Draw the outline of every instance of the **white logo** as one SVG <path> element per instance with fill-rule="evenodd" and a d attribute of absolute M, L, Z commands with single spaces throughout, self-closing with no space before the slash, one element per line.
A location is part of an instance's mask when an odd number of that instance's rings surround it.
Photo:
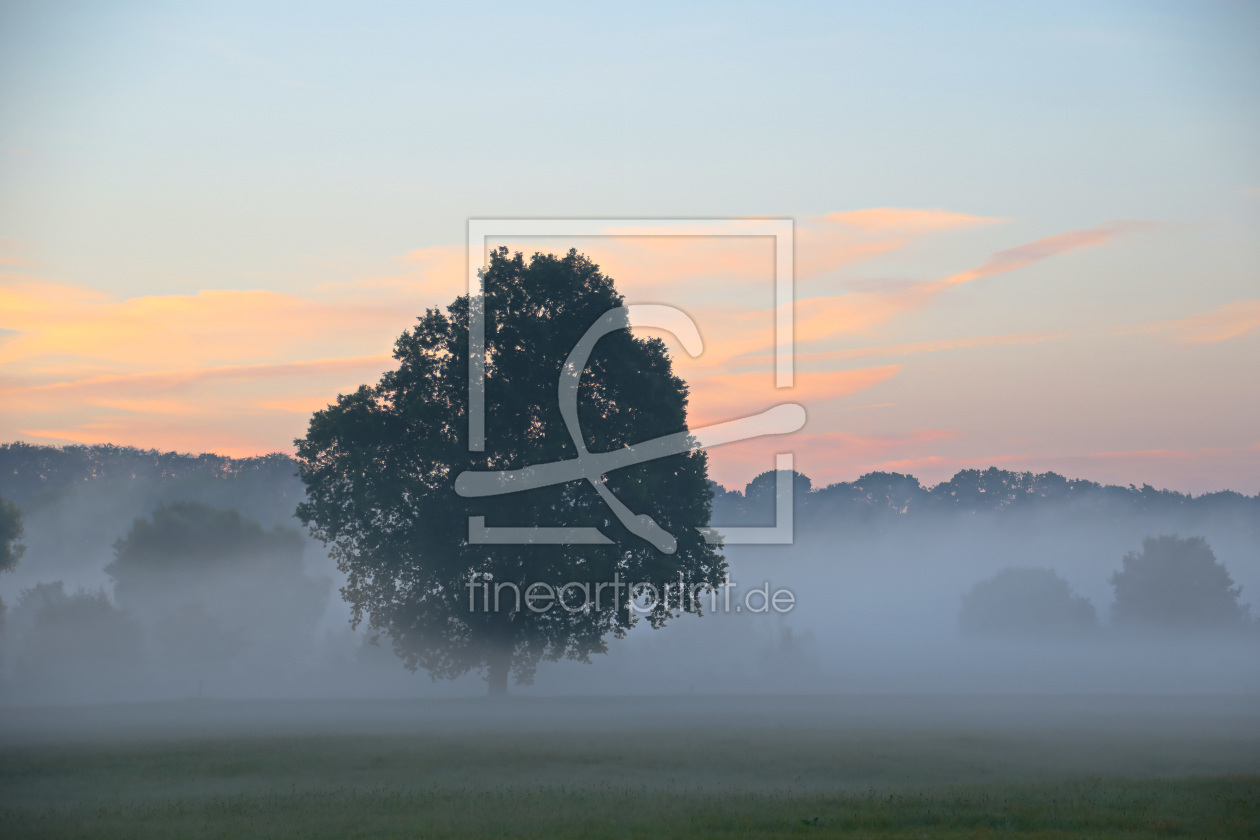
<path fill-rule="evenodd" d="M 617 330 L 638 326 L 662 329 L 672 333 L 693 358 L 701 353 L 704 346 L 694 321 L 685 313 L 671 306 L 642 304 L 613 308 L 595 322 L 569 354 L 558 381 L 558 400 L 564 423 L 578 451 L 577 458 L 503 471 L 465 471 L 456 478 L 455 491 L 463 497 L 497 496 L 581 480 L 588 480 L 624 527 L 665 553 L 674 553 L 678 540 L 647 515 L 633 513 L 609 490 L 604 477 L 614 470 L 676 454 L 769 435 L 783 435 L 799 430 L 806 421 L 804 407 L 787 402 L 755 415 L 645 441 L 610 452 L 590 453 L 586 447 L 577 415 L 578 388 L 589 357 L 600 338 Z M 792 386 L 792 220 L 733 219 L 729 220 L 645 220 L 637 222 L 602 220 L 469 220 L 470 369 L 469 451 L 484 451 L 485 371 L 485 318 L 481 271 L 487 236 L 546 236 L 635 235 L 635 227 L 655 235 L 717 235 L 774 236 L 776 241 L 776 387 Z M 750 544 L 790 543 L 792 539 L 792 454 L 776 455 L 776 523 L 773 527 L 698 528 L 709 543 Z M 487 527 L 483 516 L 469 517 L 469 542 L 475 544 L 612 544 L 611 540 L 595 527 Z"/>

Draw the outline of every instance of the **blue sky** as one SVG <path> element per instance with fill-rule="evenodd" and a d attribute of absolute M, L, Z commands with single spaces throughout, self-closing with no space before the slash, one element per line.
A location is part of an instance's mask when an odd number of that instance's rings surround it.
<path fill-rule="evenodd" d="M 1257 383 L 1245 360 L 1257 350 L 1255 329 L 1211 343 L 1120 337 L 1260 298 L 1260 49 L 1260 5 L 1203 3 L 716 4 L 475 6 L 399 4 L 0 4 L 0 258 L 10 287 L 70 289 L 106 308 L 218 290 L 308 297 L 324 286 L 399 273 L 400 261 L 417 250 L 458 246 L 471 216 L 723 217 L 788 216 L 802 221 L 870 208 L 924 208 L 1006 221 L 939 237 L 914 238 L 874 260 L 844 266 L 815 281 L 815 292 L 838 295 L 954 274 L 1018 245 L 1122 220 L 1151 223 L 1103 246 L 1018 269 L 1018 279 L 978 283 L 870 332 L 835 336 L 828 349 L 1034 331 L 1069 331 L 1076 337 L 1022 350 L 940 354 L 898 374 L 900 392 L 885 398 L 911 414 L 867 422 L 820 412 L 826 431 L 868 422 L 900 435 L 944 424 L 950 443 L 887 461 L 953 466 L 972 458 L 1019 456 L 1011 465 L 1105 473 L 1102 462 L 1079 460 L 1104 451 L 1248 452 L 1260 440 L 1244 390 Z M 953 393 L 980 391 L 1009 362 L 1016 402 L 1037 401 L 1031 380 L 1045 382 L 1061 411 L 1090 422 L 1067 434 L 1003 413 L 999 429 L 1028 428 L 1033 444 L 982 446 L 996 431 L 937 393 L 941 377 L 960 384 Z M 136 359 L 92 358 L 79 348 L 0 354 L 0 381 L 15 389 L 75 381 L 87 371 L 117 375 L 155 372 Z M 129 424 L 87 404 L 0 416 L 3 439 L 90 440 Z M 226 443 L 167 419 L 152 427 L 173 445 L 228 449 L 281 448 L 302 428 L 297 416 Z M 1199 488 L 1243 480 L 1225 466 L 1179 471 L 1140 457 L 1117 473 Z M 1168 421 L 1130 427 L 1116 398 L 1116 382 L 1150 382 L 1132 398 L 1148 416 L 1162 404 L 1181 404 Z M 13 302 L 0 329 L 28 336 L 48 327 Z M 316 347 L 260 350 L 259 362 L 328 358 Z M 246 325 L 217 340 L 249 346 Z M 354 383 L 326 382 L 328 396 Z"/>

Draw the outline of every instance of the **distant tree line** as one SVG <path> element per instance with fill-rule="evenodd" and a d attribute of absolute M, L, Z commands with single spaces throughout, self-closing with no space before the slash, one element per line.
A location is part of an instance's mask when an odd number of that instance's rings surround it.
<path fill-rule="evenodd" d="M 284 453 L 240 459 L 211 454 L 194 455 L 109 445 L 55 447 L 18 442 L 0 445 L 0 496 L 17 504 L 28 517 L 37 511 L 57 507 L 75 499 L 86 504 L 85 510 L 121 512 L 117 503 L 125 497 L 134 512 L 148 511 L 168 501 L 195 500 L 221 508 L 236 507 L 269 524 L 291 523 L 297 505 L 306 497 L 293 460 Z M 75 521 L 74 528 L 98 528 L 103 523 Z"/>
<path fill-rule="evenodd" d="M 967 469 L 934 486 L 923 485 L 917 477 L 900 473 L 872 472 L 850 481 L 814 488 L 810 477 L 793 472 L 796 521 L 805 526 L 836 521 L 836 517 L 873 523 L 931 514 L 975 515 L 995 513 L 1014 516 L 1047 511 L 1106 516 L 1137 513 L 1178 514 L 1194 517 L 1220 515 L 1241 516 L 1260 526 L 1260 494 L 1251 497 L 1229 490 L 1196 495 L 1151 487 L 1106 485 L 1083 479 L 1070 479 L 1053 472 L 1040 473 L 1013 471 L 991 467 L 985 470 Z M 775 471 L 759 474 L 740 493 L 715 485 L 713 525 L 770 524 L 774 520 Z"/>
<path fill-rule="evenodd" d="M 1084 479 L 1070 479 L 1058 474 L 1014 471 L 993 468 L 961 470 L 948 480 L 929 487 L 912 475 L 876 471 L 852 480 L 815 488 L 809 476 L 793 473 L 796 522 L 806 528 L 837 519 L 876 524 L 921 515 L 947 513 L 970 515 L 993 513 L 1016 515 L 1051 510 L 1103 516 L 1133 513 L 1243 516 L 1260 527 L 1260 494 L 1249 496 L 1229 490 L 1196 495 L 1144 486 L 1105 485 Z M 248 499 L 250 510 L 259 511 L 263 499 L 291 514 L 305 496 L 295 459 L 282 453 L 239 459 L 210 454 L 195 455 L 106 445 L 57 447 L 19 443 L 0 444 L 0 495 L 27 509 L 56 501 L 59 495 L 77 486 L 118 481 L 159 483 L 168 489 L 168 498 L 187 497 L 178 490 L 193 485 L 230 487 L 236 499 Z M 774 517 L 775 471 L 767 471 L 738 491 L 712 484 L 714 526 L 772 524 Z"/>

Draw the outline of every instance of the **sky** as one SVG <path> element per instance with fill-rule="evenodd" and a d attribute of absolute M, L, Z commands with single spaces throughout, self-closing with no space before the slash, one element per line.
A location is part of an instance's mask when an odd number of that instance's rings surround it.
<path fill-rule="evenodd" d="M 1260 6 L 1253 3 L 1085 3 L 560 5 L 13 3 L 0 3 L 0 441 L 117 444 L 239 456 L 291 450 L 313 411 L 389 369 L 392 342 L 426 307 L 444 305 L 463 291 L 468 218 L 792 218 L 795 228 L 796 387 L 773 388 L 772 239 L 615 237 L 505 243 L 531 250 L 577 247 L 595 258 L 631 302 L 673 303 L 693 315 L 707 346 L 699 358 L 674 353 L 692 389 L 692 425 L 740 417 L 785 400 L 804 404 L 810 419 L 799 434 L 713 450 L 712 477 L 737 489 L 787 451 L 818 486 L 885 469 L 937 482 L 964 468 L 1000 467 L 1191 491 L 1260 491 Z"/>

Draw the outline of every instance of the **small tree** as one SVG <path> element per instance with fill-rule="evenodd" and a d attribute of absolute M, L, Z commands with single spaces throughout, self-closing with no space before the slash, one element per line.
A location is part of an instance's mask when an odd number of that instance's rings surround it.
<path fill-rule="evenodd" d="M 462 471 L 508 470 L 576 458 L 578 452 L 557 400 L 557 387 L 571 351 L 595 323 L 623 305 L 611 279 L 574 250 L 562 257 L 536 253 L 530 261 L 501 249 L 494 251 L 485 274 L 485 452 L 468 451 L 469 297 L 458 298 L 445 311 L 429 310 L 394 346 L 398 367 L 313 416 L 306 437 L 295 441 L 309 499 L 298 510 L 316 537 L 329 544 L 348 581 L 342 592 L 351 606 L 354 625 L 366 619 L 376 636 L 387 635 L 408 668 L 425 668 L 433 678 L 455 678 L 473 669 L 487 669 L 490 694 L 506 694 L 509 671 L 528 684 L 540 659 L 587 659 L 606 650 L 605 635 L 621 636 L 637 619 L 626 598 L 605 590 L 598 608 L 590 607 L 603 584 L 649 583 L 661 595 L 665 585 L 704 588 L 725 581 L 725 560 L 697 529 L 709 523 L 712 498 L 703 451 L 678 454 L 610 472 L 602 485 L 642 520 L 647 515 L 678 542 L 668 554 L 626 529 L 591 483 L 580 480 L 487 499 L 460 497 L 454 487 Z M 663 342 L 619 329 L 599 339 L 581 376 L 576 410 L 585 444 L 591 452 L 611 451 L 686 429 L 687 387 L 675 374 Z M 469 516 L 484 516 L 490 525 L 597 527 L 609 545 L 488 545 L 469 542 Z M 570 598 L 584 609 L 527 609 L 513 594 L 537 583 L 553 586 L 578 583 Z M 644 616 L 655 627 L 679 612 L 679 600 L 648 599 Z M 492 587 L 504 597 L 485 610 L 480 586 Z"/>
<path fill-rule="evenodd" d="M 1118 626 L 1176 629 L 1215 629 L 1244 626 L 1249 620 L 1249 606 L 1239 603 L 1240 587 L 1236 586 L 1224 565 L 1219 562 L 1204 537 L 1181 538 L 1174 535 L 1145 538 L 1140 552 L 1128 552 L 1122 560 L 1122 569 L 1111 576 L 1110 581 L 1116 593 L 1111 615 Z"/>
<path fill-rule="evenodd" d="M 959 629 L 967 634 L 1001 636 L 1047 636 L 1087 632 L 1097 627 L 1096 610 L 1089 601 L 1073 592 L 1068 582 L 1051 569 L 1037 568 L 1006 568 L 993 577 L 977 584 L 963 596 L 959 619 Z"/>

